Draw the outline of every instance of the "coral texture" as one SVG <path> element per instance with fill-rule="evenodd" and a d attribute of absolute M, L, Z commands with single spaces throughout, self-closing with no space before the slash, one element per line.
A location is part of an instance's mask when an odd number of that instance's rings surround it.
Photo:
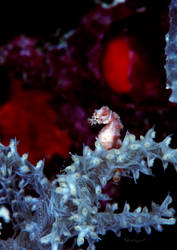
<path fill-rule="evenodd" d="M 152 1 L 112 1 L 105 0 L 93 1 L 98 3 L 87 6 L 88 1 L 83 1 L 72 2 L 74 8 L 68 8 L 64 10 L 62 17 L 69 22 L 67 29 L 60 22 L 55 23 L 55 28 L 49 25 L 50 31 L 44 26 L 44 19 L 39 30 L 35 24 L 32 29 L 36 29 L 37 33 L 31 33 L 27 27 L 21 32 L 14 31 L 13 35 L 5 38 L 2 34 L 5 40 L 0 47 L 0 76 L 2 85 L 0 97 L 0 105 L 6 101 L 11 103 L 11 95 L 6 91 L 7 83 L 7 77 L 3 77 L 5 71 L 12 83 L 16 77 L 22 81 L 27 95 L 28 91 L 39 89 L 43 91 L 36 91 L 36 98 L 43 99 L 44 90 L 51 93 L 52 110 L 55 110 L 57 127 L 66 131 L 71 139 L 71 146 L 69 150 L 75 153 L 81 154 L 83 143 L 92 147 L 94 143 L 94 129 L 88 126 L 87 119 L 91 111 L 99 106 L 106 105 L 118 111 L 127 129 L 137 136 L 145 133 L 155 124 L 160 124 L 158 131 L 162 135 L 161 139 L 176 131 L 177 123 L 173 115 L 176 109 L 173 103 L 168 103 L 168 94 L 170 90 L 165 90 L 164 86 L 166 82 L 163 57 L 165 42 L 165 34 L 168 28 L 168 4 L 166 0 L 152 2 Z M 53 152 L 47 152 L 51 147 L 50 139 L 45 138 L 46 151 L 43 151 L 44 140 L 33 141 L 32 137 L 26 134 L 30 131 L 26 130 L 23 140 L 17 137 L 21 142 L 18 149 L 21 153 L 20 146 L 27 152 L 31 152 L 29 157 L 33 158 L 33 152 L 37 154 L 39 160 L 45 154 L 51 156 Z M 3 133 L 0 134 L 0 138 L 9 136 L 6 141 L 2 140 L 3 144 L 7 145 L 9 139 L 16 136 L 14 128 L 16 121 L 12 122 L 10 126 L 4 115 Z M 41 121 L 32 116 L 29 122 L 32 122 L 36 130 L 40 127 Z M 78 19 L 77 24 L 73 25 L 74 20 L 73 15 L 68 15 L 69 9 Z M 81 8 L 81 2 L 86 8 L 82 15 L 78 13 Z M 45 36 L 40 31 L 45 27 Z M 39 149 L 32 152 L 34 145 Z M 47 127 L 53 127 L 53 120 Z M 104 8 L 106 2 L 113 4 L 106 4 L 108 8 Z M 19 113 L 13 113 L 15 118 Z M 59 156 L 64 158 L 62 152 Z M 25 147 L 30 144 L 30 149 Z"/>
<path fill-rule="evenodd" d="M 51 99 L 51 95 L 48 91 L 35 90 L 25 91 L 22 87 L 22 82 L 18 80 L 13 80 L 11 85 L 12 91 L 12 95 L 11 100 L 3 105 L 0 109 L 0 128 L 1 142 L 6 145 L 8 145 L 9 140 L 14 137 L 21 142 L 19 146 L 19 153 L 30 152 L 29 159 L 33 164 L 39 160 L 43 158 L 50 159 L 54 154 L 58 154 L 64 157 L 67 156 L 70 149 L 70 139 L 66 130 L 60 130 L 56 123 L 57 118 L 55 113 L 52 109 L 49 104 Z M 66 142 L 60 146 L 62 141 Z M 20 119 L 16 119 L 17 116 Z"/>
<path fill-rule="evenodd" d="M 115 249 L 127 249 L 126 235 L 137 238 L 144 235 L 145 248 L 130 241 L 130 248 L 147 249 L 147 244 L 154 239 L 160 249 L 165 241 L 169 245 L 176 236 L 175 226 L 167 227 L 161 235 L 153 230 L 162 231 L 162 227 L 175 223 L 176 195 L 177 150 L 177 139 L 166 135 L 176 133 L 177 123 L 175 115 L 177 104 L 167 102 L 170 90 L 165 90 L 166 83 L 164 66 L 165 60 L 164 50 L 165 44 L 165 35 L 168 29 L 168 0 L 149 1 L 125 0 L 95 0 L 72 2 L 73 8 L 66 0 L 67 9 L 63 11 L 61 3 L 56 15 L 55 28 L 47 24 L 51 21 L 47 18 L 51 4 L 47 4 L 47 12 L 39 29 L 36 20 L 30 33 L 27 27 L 22 31 L 13 33 L 12 37 L 4 37 L 1 29 L 1 38 L 5 38 L 0 47 L 0 78 L 1 82 L 0 101 L 0 180 L 0 249 L 19 250 L 56 250 L 95 249 L 110 249 L 104 245 L 106 239 L 110 241 L 110 233 L 121 237 L 116 239 Z M 168 53 L 166 68 L 170 80 L 175 74 L 175 47 L 170 37 L 170 33 L 175 34 L 174 18 L 170 22 L 172 28 L 167 37 L 166 53 Z M 98 134 L 97 128 L 89 126 L 87 120 L 91 112 L 102 105 L 107 105 L 96 111 L 90 121 L 92 123 L 106 124 Z M 81 3 L 85 6 L 90 2 L 94 2 L 80 16 Z M 129 132 L 120 134 L 122 127 L 121 120 Z M 60 18 L 68 20 L 67 28 L 63 23 L 57 22 Z M 73 152 L 72 161 L 68 159 L 69 151 Z M 157 134 L 156 139 L 154 129 L 150 129 L 155 123 Z M 111 111 L 108 106 L 120 114 L 121 121 L 116 113 Z M 45 29 L 46 33 L 41 35 L 41 28 Z M 36 162 L 45 157 L 45 168 L 43 161 Z M 171 17 L 175 14 L 170 8 Z M 13 10 L 15 14 L 14 23 L 18 14 Z M 30 14 L 30 24 L 33 19 Z M 29 151 L 29 157 L 24 153 Z M 121 242 L 126 244 L 121 248 Z M 74 16 L 79 22 L 75 23 Z M 5 26 L 9 34 L 10 29 Z M 47 25 L 43 25 L 46 19 Z M 33 33 L 36 28 L 37 34 Z"/>
<path fill-rule="evenodd" d="M 177 18 L 177 1 L 175 0 L 171 0 L 171 2 L 169 6 L 169 12 L 170 28 L 168 33 L 166 36 L 166 46 L 165 50 L 167 58 L 166 60 L 166 64 L 165 68 L 166 68 L 167 79 L 167 83 L 166 88 L 169 89 L 169 87 L 172 91 L 171 95 L 169 99 L 172 102 L 177 102 L 177 74 L 176 69 L 177 57 L 176 53 L 177 45 L 177 24 L 176 26 Z"/>
<path fill-rule="evenodd" d="M 151 128 L 145 136 L 137 140 L 134 135 L 127 132 L 120 148 L 107 150 L 102 145 L 97 138 L 95 145 L 95 149 L 91 150 L 88 146 L 84 146 L 82 156 L 72 155 L 73 163 L 64 169 L 62 173 L 55 178 L 52 182 L 49 182 L 43 173 L 44 162 L 40 160 L 35 168 L 27 159 L 25 153 L 21 158 L 17 152 L 17 144 L 15 140 L 11 140 L 9 146 L 0 145 L 0 171 L 1 197 L 0 202 L 2 206 L 5 204 L 9 206 L 11 211 L 11 219 L 14 232 L 13 236 L 6 241 L 2 240 L 0 242 L 1 249 L 53 249 L 51 250 L 63 249 L 64 244 L 72 237 L 76 237 L 76 242 L 78 247 L 84 244 L 85 239 L 88 243 L 88 249 L 95 249 L 94 243 L 100 240 L 100 235 L 105 235 L 108 230 L 112 231 L 119 237 L 122 229 L 134 230 L 138 233 L 143 227 L 149 235 L 151 232 L 151 227 L 162 232 L 162 225 L 173 225 L 176 221 L 174 217 L 174 209 L 168 207 L 172 200 L 169 194 L 162 204 L 158 205 L 152 202 L 152 210 L 150 211 L 145 207 L 143 208 L 139 207 L 132 212 L 129 204 L 125 203 L 123 211 L 119 211 L 117 203 L 107 204 L 104 211 L 100 210 L 100 201 L 110 201 L 108 195 L 102 193 L 102 189 L 111 178 L 113 178 L 115 171 L 120 168 L 122 177 L 126 176 L 132 178 L 136 183 L 140 173 L 147 175 L 152 175 L 151 169 L 156 158 L 162 161 L 164 170 L 170 162 L 177 170 L 177 150 L 169 147 L 170 137 L 168 137 L 163 141 L 158 143 L 153 140 L 155 136 L 155 131 Z M 7 213 L 3 216 L 9 220 Z"/>

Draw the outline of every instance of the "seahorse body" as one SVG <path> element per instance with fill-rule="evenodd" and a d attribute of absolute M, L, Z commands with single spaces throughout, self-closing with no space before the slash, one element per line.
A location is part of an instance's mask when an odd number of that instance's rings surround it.
<path fill-rule="evenodd" d="M 95 124 L 107 124 L 106 126 L 102 128 L 98 135 L 98 138 L 103 147 L 108 150 L 115 148 L 119 148 L 121 146 L 122 142 L 120 138 L 120 131 L 123 127 L 122 122 L 121 124 L 120 118 L 117 113 L 111 111 L 107 106 L 104 106 L 98 110 L 95 110 L 93 115 L 91 119 L 89 119 L 89 123 L 92 125 Z M 116 170 L 114 175 L 113 177 L 113 181 L 117 183 L 120 179 L 120 170 Z"/>
<path fill-rule="evenodd" d="M 123 126 L 117 113 L 111 111 L 107 106 L 104 106 L 98 110 L 95 110 L 95 111 L 91 119 L 89 119 L 89 121 L 92 125 L 95 124 L 107 124 L 100 132 L 99 131 L 98 138 L 100 142 L 105 149 L 109 150 L 113 148 L 119 148 L 121 145 L 120 135 L 120 131 L 123 127 Z"/>

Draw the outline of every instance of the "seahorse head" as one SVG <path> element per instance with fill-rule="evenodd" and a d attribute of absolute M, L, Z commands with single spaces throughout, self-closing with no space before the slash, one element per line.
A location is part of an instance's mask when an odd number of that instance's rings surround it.
<path fill-rule="evenodd" d="M 108 124 L 111 120 L 112 111 L 106 106 L 101 107 L 99 110 L 95 110 L 90 120 L 89 118 L 88 120 L 91 125 L 96 124 Z"/>

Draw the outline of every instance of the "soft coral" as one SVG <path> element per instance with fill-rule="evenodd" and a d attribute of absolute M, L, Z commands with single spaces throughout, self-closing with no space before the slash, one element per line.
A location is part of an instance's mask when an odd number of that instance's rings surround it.
<path fill-rule="evenodd" d="M 19 153 L 31 152 L 29 156 L 31 161 L 36 161 L 44 157 L 44 156 L 49 159 L 52 155 L 57 154 L 63 157 L 66 157 L 69 151 L 71 142 L 68 136 L 67 131 L 60 130 L 56 123 L 56 115 L 48 103 L 51 99 L 51 95 L 48 91 L 34 90 L 23 90 L 21 82 L 17 80 L 13 80 L 12 85 L 12 95 L 11 100 L 3 105 L 0 110 L 0 129 L 1 139 L 4 144 L 8 144 L 10 139 L 11 138 L 15 137 L 21 142 L 19 145 Z M 24 145 L 22 150 L 21 145 Z"/>

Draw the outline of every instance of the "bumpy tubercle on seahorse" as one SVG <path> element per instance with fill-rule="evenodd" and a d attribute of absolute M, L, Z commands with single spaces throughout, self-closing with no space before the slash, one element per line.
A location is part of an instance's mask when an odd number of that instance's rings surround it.
<path fill-rule="evenodd" d="M 106 106 L 104 106 L 99 109 L 100 110 L 95 110 L 93 114 L 91 119 L 88 119 L 88 120 L 91 125 L 100 124 L 107 124 L 106 126 L 102 128 L 98 135 L 98 139 L 103 147 L 108 150 L 115 148 L 120 148 L 122 144 L 122 142 L 120 138 L 120 130 L 123 129 L 123 126 L 120 119 L 119 115 L 111 110 Z M 117 183 L 120 179 L 120 170 L 116 170 L 116 171 L 113 177 L 113 181 Z"/>

